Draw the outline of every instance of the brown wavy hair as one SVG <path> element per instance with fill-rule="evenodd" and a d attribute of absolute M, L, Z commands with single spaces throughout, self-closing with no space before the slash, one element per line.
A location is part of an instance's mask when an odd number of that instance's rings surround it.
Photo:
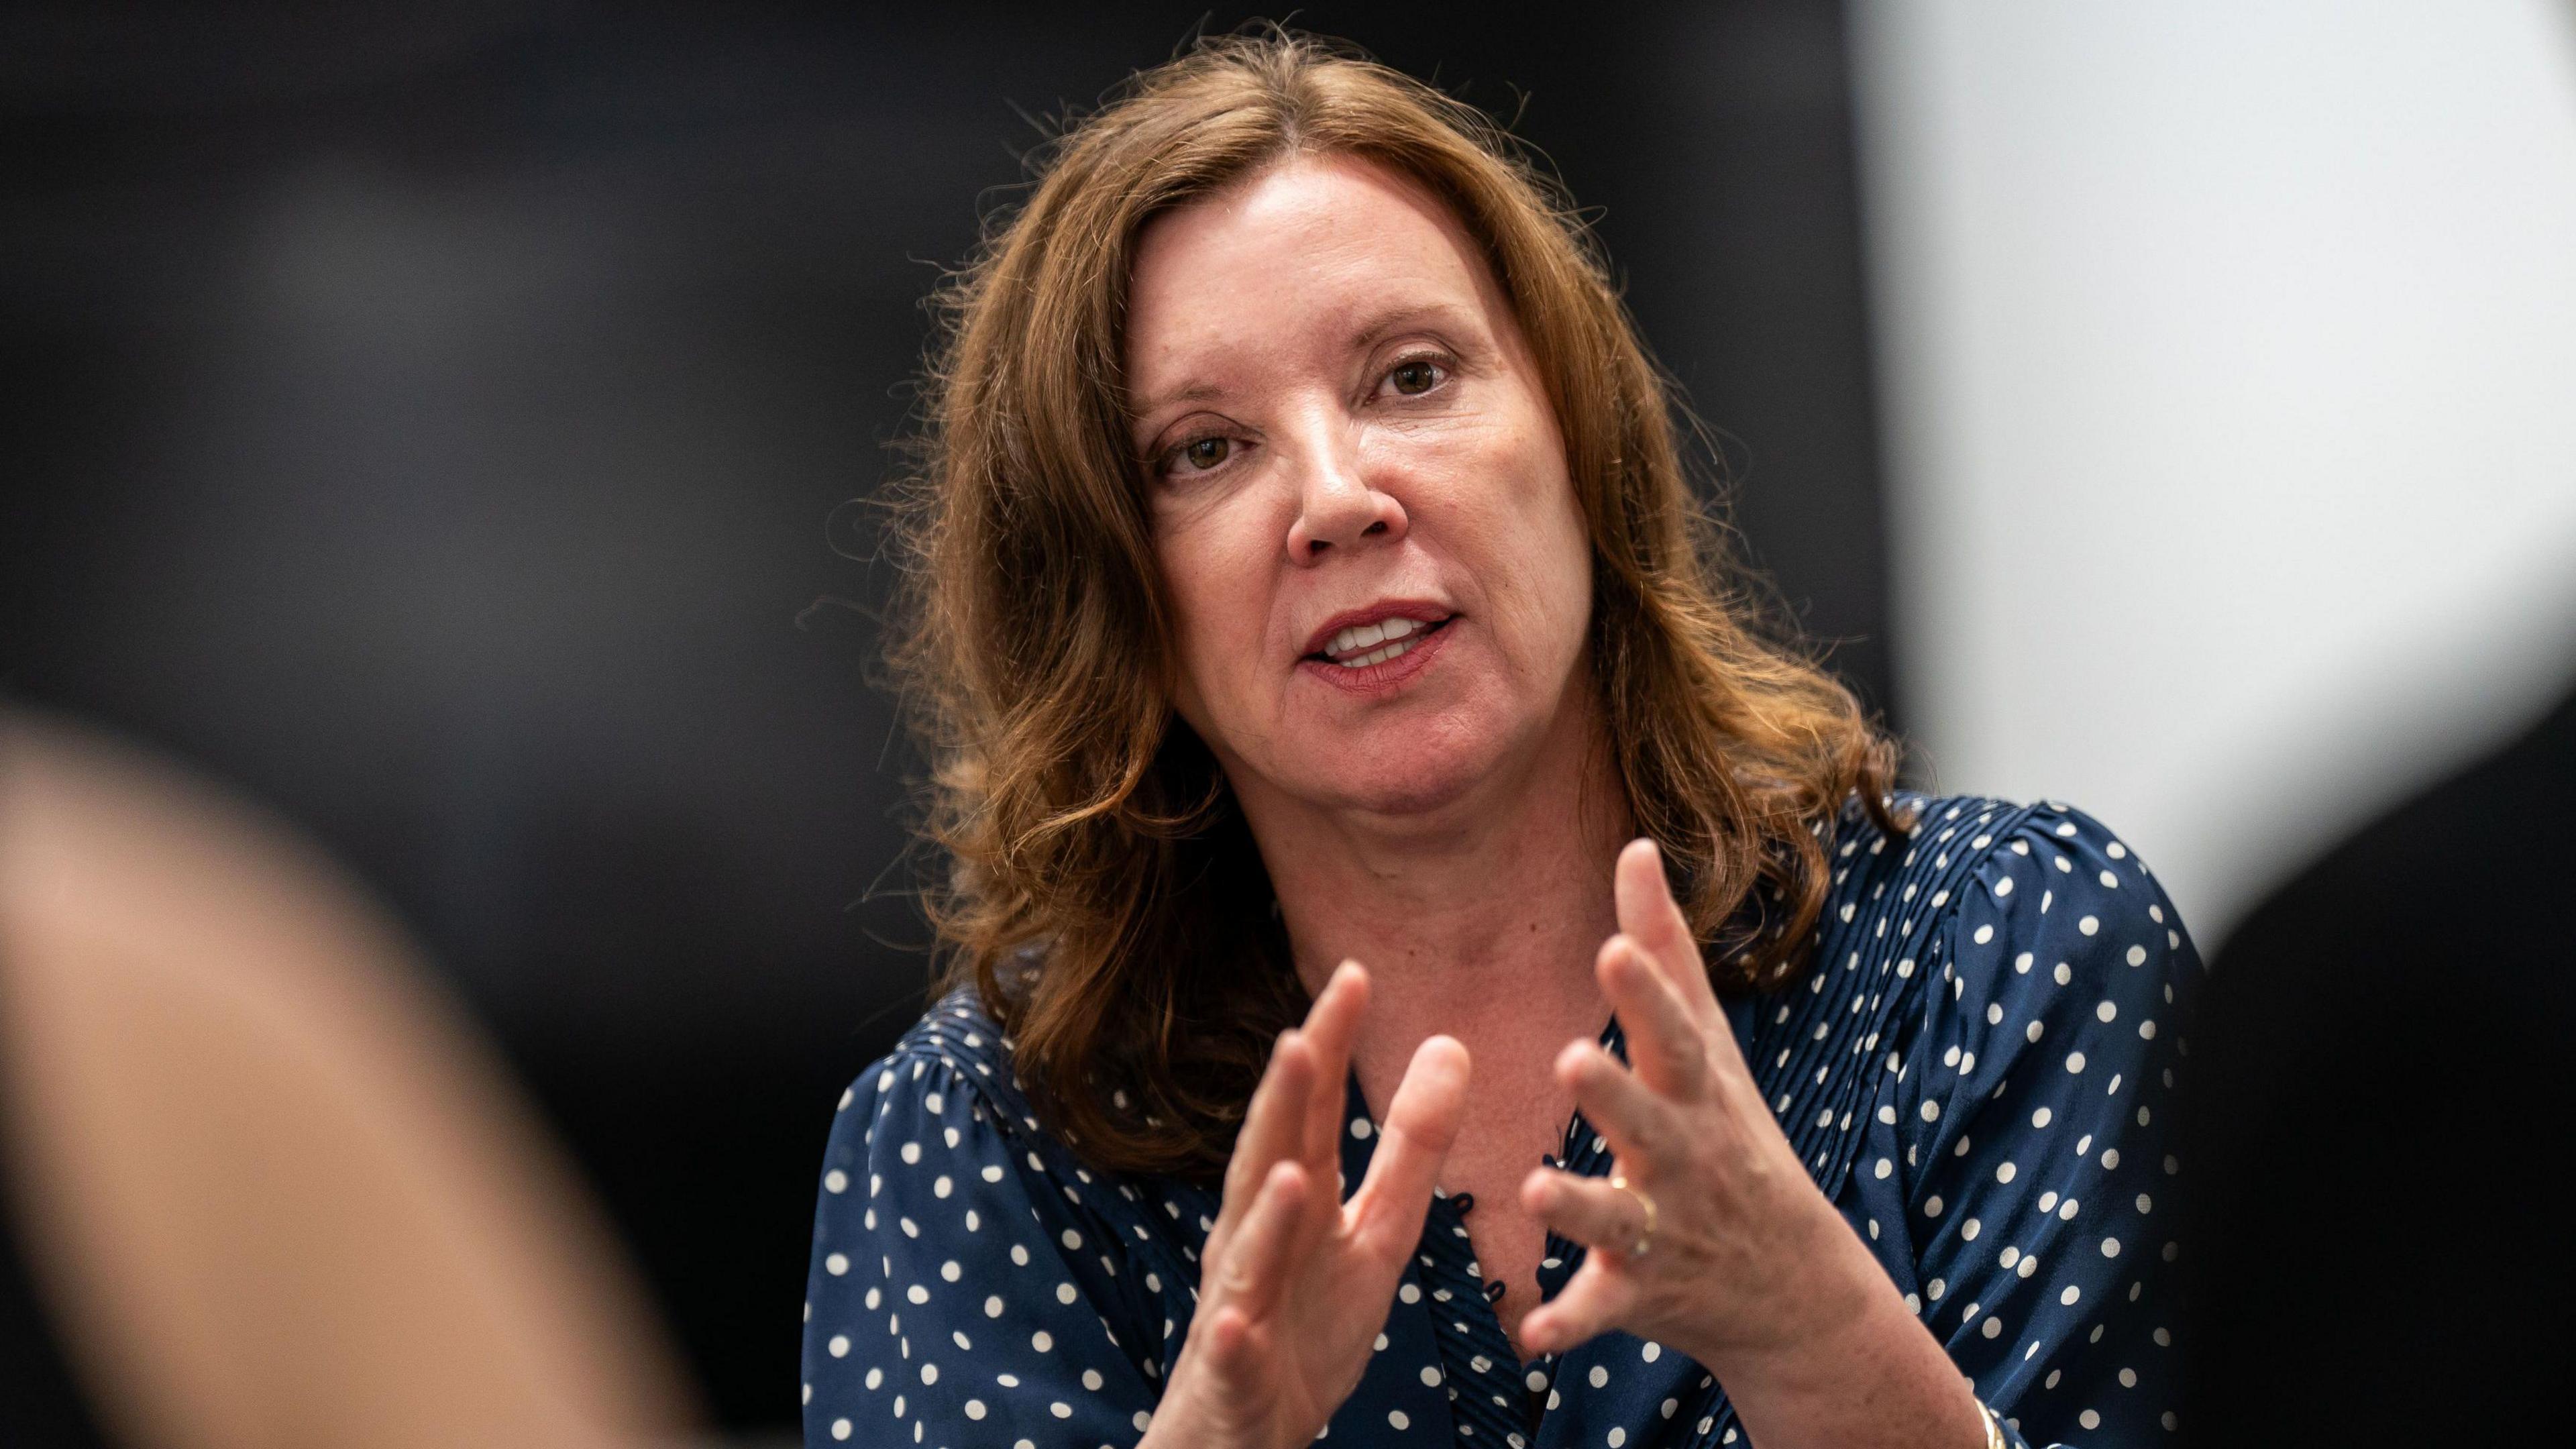
<path fill-rule="evenodd" d="M 1134 243 L 1146 222 L 1297 155 L 1355 155 L 1414 179 L 1453 206 L 1516 309 L 1553 403 L 1595 556 L 1589 648 L 1619 778 L 1638 828 L 1657 840 L 1722 991 L 1777 988 L 1800 968 L 1829 883 L 1828 845 L 1852 797 L 1888 828 L 1895 751 L 1842 686 L 1797 650 L 1765 637 L 1751 589 L 1693 494 L 1684 464 L 1687 413 L 1642 346 L 1593 239 L 1556 182 L 1482 112 L 1335 44 L 1275 29 L 1213 39 L 1146 73 L 1039 153 L 1032 190 L 934 300 L 943 322 L 927 372 L 916 471 L 897 488 L 892 537 L 907 583 L 896 671 L 934 764 L 928 832 L 950 867 L 928 900 L 944 949 L 943 986 L 971 983 L 1010 1037 L 1020 1077 L 1047 1124 L 1101 1168 L 1206 1179 L 1219 1176 L 1273 1040 L 1306 1006 L 1264 868 L 1211 754 L 1173 708 L 1175 652 L 1125 407 L 1122 322 Z"/>

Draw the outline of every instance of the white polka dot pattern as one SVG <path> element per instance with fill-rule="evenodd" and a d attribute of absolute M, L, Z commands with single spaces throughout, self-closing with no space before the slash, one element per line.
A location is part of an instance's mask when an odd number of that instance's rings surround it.
<path fill-rule="evenodd" d="M 2125 1445 L 2173 1438 L 2172 1209 L 2181 1168 L 2164 1136 L 2187 1041 L 2171 1027 L 2199 974 L 2198 957 L 2152 876 L 2095 821 L 2067 808 L 1904 796 L 1921 820 L 1911 837 L 1890 838 L 1847 811 L 1814 966 L 1785 993 L 1729 1006 L 1761 1087 L 1820 1184 L 2019 1444 Z M 947 998 L 841 1098 L 818 1199 L 802 1390 L 808 1443 L 1134 1445 L 1188 1332 L 1212 1195 L 1186 1184 L 1099 1175 L 1039 1128 L 1012 1076 L 1006 1040 L 969 996 Z M 1472 1199 L 1438 1195 L 1370 1363 L 1325 1438 L 1349 1444 L 1715 1446 L 1746 1443 L 1721 1386 L 1689 1358 L 1620 1333 L 1529 1364 L 1513 1360 L 1464 1229 Z M 1342 1149 L 1345 1192 L 1362 1180 L 1376 1137 L 1354 1079 Z M 1578 1112 L 1557 1157 L 1570 1171 L 1606 1176 L 1612 1158 Z M 1551 1236 L 1539 1288 L 1551 1297 L 1581 1264 L 1582 1248 Z M 1615 1020 L 1602 1039 L 1625 1057 Z"/>
<path fill-rule="evenodd" d="M 1957 989 L 1933 992 L 1910 1032 L 1883 1046 L 1900 1064 L 1887 1085 L 1902 1130 L 1871 1120 L 1861 1150 L 1906 1164 L 1892 1183 L 1858 1178 L 1840 1204 L 1856 1218 L 1902 1219 L 1912 1225 L 1913 1262 L 1888 1261 L 1900 1289 L 1921 1295 L 1921 1316 L 1988 1402 L 2031 1442 L 2128 1444 L 2170 1439 L 2162 1421 L 2174 1408 L 2172 1233 L 2179 1170 L 2164 1136 L 2186 1049 L 2182 1034 L 2152 1028 L 2174 1021 L 2202 972 L 2171 905 L 2135 854 L 2083 813 L 2046 805 L 1995 831 L 1953 919 L 1922 968 Z M 1911 848 L 1918 853 L 1975 836 L 1991 806 L 1946 801 Z"/>
<path fill-rule="evenodd" d="M 935 1444 L 1133 1444 L 1157 1399 L 1164 1344 L 1146 1325 L 1160 1316 L 1124 1277 L 1133 1259 L 1086 1246 L 1110 1232 L 1078 1199 L 1081 1178 L 1057 1172 L 995 1123 L 995 1106 L 959 1059 L 941 1053 L 942 1040 L 964 1036 L 933 1027 L 863 1075 L 833 1125 L 828 1170 L 849 1180 L 818 1214 L 805 1377 L 813 1391 L 804 1409 L 809 1443 L 853 1421 L 859 1442 Z M 1176 1260 L 1157 1278 L 1184 1281 Z"/>

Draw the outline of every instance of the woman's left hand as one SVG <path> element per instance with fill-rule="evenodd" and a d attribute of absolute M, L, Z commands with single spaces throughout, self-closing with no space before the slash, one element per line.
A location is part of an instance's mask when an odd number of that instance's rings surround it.
<path fill-rule="evenodd" d="M 1571 1042 L 1554 1064 L 1587 1119 L 1605 1138 L 1629 1188 L 1551 1168 L 1535 1169 L 1521 1186 L 1523 1205 L 1559 1233 L 1588 1247 L 1583 1265 L 1557 1296 L 1524 1316 L 1518 1334 L 1526 1350 L 1561 1352 L 1613 1328 L 1674 1347 L 1720 1375 L 1748 1428 L 1766 1444 L 1980 1443 L 1984 1424 L 1958 1373 L 1803 1166 L 1752 1077 L 1650 840 L 1624 848 L 1614 874 L 1619 931 L 1601 947 L 1597 976 L 1624 1029 L 1633 1070 L 1592 1041 Z"/>

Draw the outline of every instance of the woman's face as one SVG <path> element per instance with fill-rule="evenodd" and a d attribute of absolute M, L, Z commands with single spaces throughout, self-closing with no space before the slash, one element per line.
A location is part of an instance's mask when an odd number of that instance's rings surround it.
<path fill-rule="evenodd" d="M 1127 322 L 1127 374 L 1160 567 L 1178 627 L 1178 711 L 1213 749 L 1246 804 L 1283 797 L 1322 809 L 1417 815 L 1511 788 L 1554 745 L 1581 741 L 1589 701 L 1583 646 L 1591 601 L 1590 551 L 1556 420 L 1511 309 L 1475 244 L 1445 206 L 1397 174 L 1353 158 L 1299 158 L 1151 223 L 1139 238 Z"/>

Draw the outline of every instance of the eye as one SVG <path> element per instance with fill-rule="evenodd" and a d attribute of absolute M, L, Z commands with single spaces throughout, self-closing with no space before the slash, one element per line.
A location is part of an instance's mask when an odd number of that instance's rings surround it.
<path fill-rule="evenodd" d="M 1400 363 L 1389 372 L 1386 379 L 1400 395 L 1414 396 L 1426 393 L 1438 384 L 1444 371 L 1433 359 L 1415 358 Z"/>
<path fill-rule="evenodd" d="M 1179 471 L 1206 472 L 1227 462 L 1234 450 L 1233 440 L 1221 435 L 1210 434 L 1191 439 L 1177 446 L 1164 455 L 1161 471 L 1168 473 Z"/>

